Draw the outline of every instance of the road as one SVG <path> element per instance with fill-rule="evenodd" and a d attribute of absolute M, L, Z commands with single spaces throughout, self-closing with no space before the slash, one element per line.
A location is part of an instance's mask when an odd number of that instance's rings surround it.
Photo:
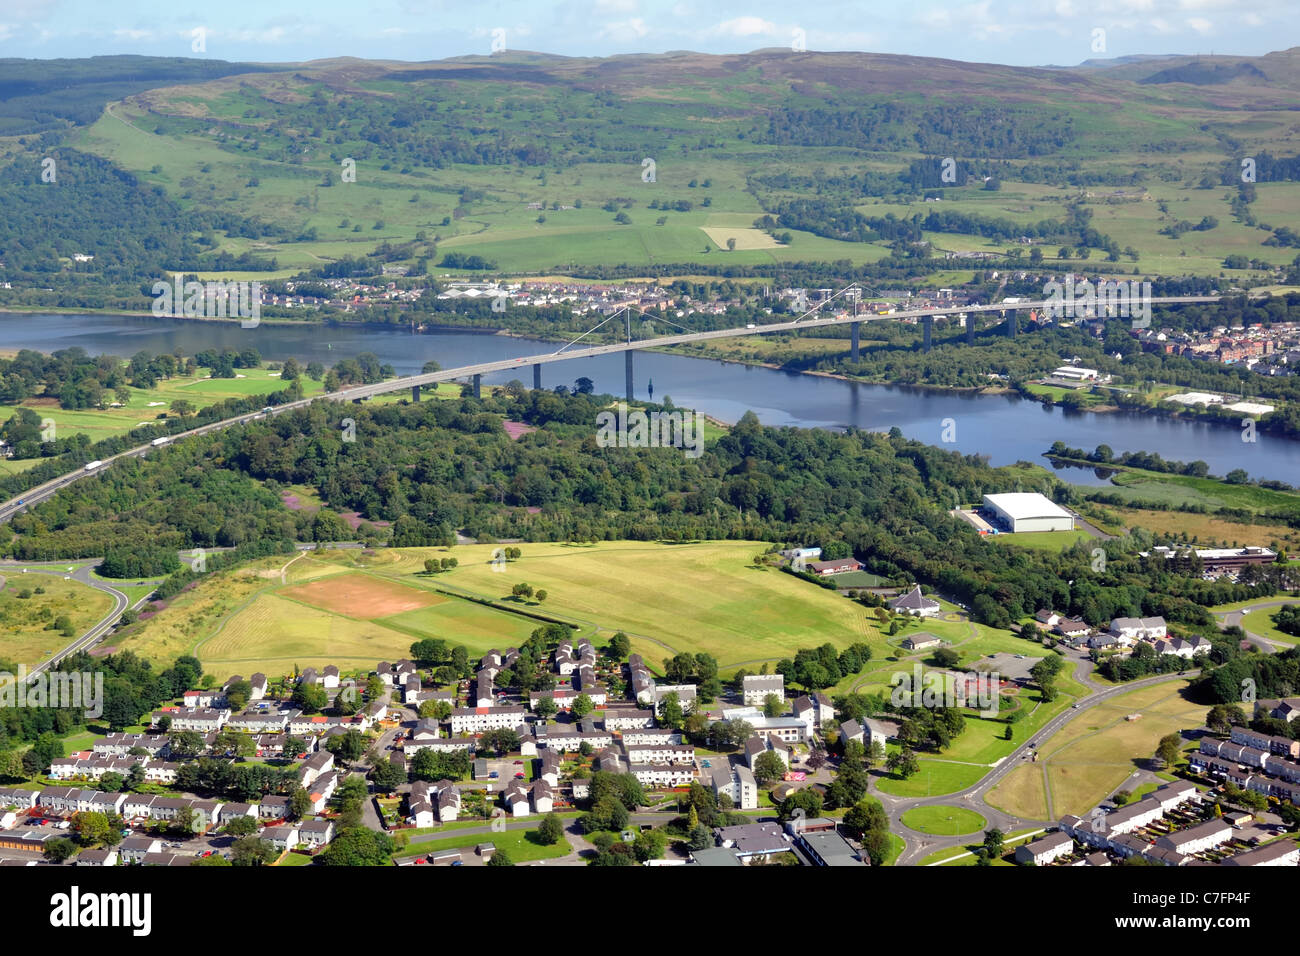
<path fill-rule="evenodd" d="M 70 654 L 86 649 L 95 644 L 115 626 L 122 613 L 126 611 L 130 603 L 128 595 L 102 580 L 92 577 L 91 572 L 99 563 L 99 559 L 81 563 L 79 567 L 63 562 L 26 563 L 0 560 L 0 570 L 6 577 L 13 578 L 24 573 L 51 575 L 73 579 L 110 595 L 114 602 L 112 609 L 99 621 L 80 636 L 45 661 L 31 668 L 28 674 L 28 680 L 49 669 Z"/>
<path fill-rule="evenodd" d="M 1300 604 L 1300 599 L 1262 601 L 1234 611 L 1216 613 L 1216 617 L 1220 618 L 1219 623 L 1222 628 L 1233 626 L 1243 627 L 1242 622 L 1245 615 L 1251 612 L 1268 608 L 1295 605 Z M 1253 644 L 1266 652 L 1281 651 L 1288 649 L 1291 645 L 1278 642 L 1246 630 L 1247 639 Z"/>
<path fill-rule="evenodd" d="M 921 833 L 906 826 L 901 819 L 905 812 L 916 807 L 936 805 L 965 806 L 985 817 L 989 829 L 996 827 L 1004 832 L 1034 826 L 1048 827 L 1057 825 L 1055 820 L 1029 820 L 1011 815 L 987 803 L 985 799 L 987 793 L 1018 767 L 1024 764 L 1029 753 L 1043 748 L 1047 741 L 1076 717 L 1080 717 L 1088 710 L 1115 697 L 1149 686 L 1184 680 L 1200 672 L 1190 670 L 1184 674 L 1165 674 L 1095 691 L 1078 702 L 1078 709 L 1068 708 L 1049 721 L 1027 741 L 994 765 L 992 770 L 971 787 L 953 793 L 923 798 L 897 798 L 877 791 L 873 794 L 881 801 L 891 821 L 891 829 L 906 839 L 907 847 L 897 860 L 895 865 L 913 865 L 926 856 L 942 850 L 962 848 L 972 842 L 982 842 L 978 834 L 944 837 Z M 1093 688 L 1100 686 L 1088 680 L 1086 685 Z"/>

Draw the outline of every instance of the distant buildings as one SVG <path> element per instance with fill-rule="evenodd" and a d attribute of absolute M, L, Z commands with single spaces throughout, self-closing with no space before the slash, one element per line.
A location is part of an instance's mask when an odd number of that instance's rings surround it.
<path fill-rule="evenodd" d="M 908 593 L 888 602 L 889 607 L 893 612 L 918 615 L 922 617 L 931 617 L 940 613 L 942 607 L 938 602 L 923 595 L 918 584 Z"/>

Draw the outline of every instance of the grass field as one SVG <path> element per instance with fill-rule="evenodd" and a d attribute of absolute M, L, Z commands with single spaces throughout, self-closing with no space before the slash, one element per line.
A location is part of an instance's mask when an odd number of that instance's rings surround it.
<path fill-rule="evenodd" d="M 1008 546 L 1031 548 L 1038 550 L 1061 551 L 1078 542 L 1091 540 L 1091 535 L 1081 529 L 1071 531 L 1041 532 L 1027 532 L 1011 534 L 1000 534 L 986 536 L 985 540 Z"/>
<path fill-rule="evenodd" d="M 1107 512 L 1114 515 L 1129 529 L 1140 527 L 1158 534 L 1172 536 L 1207 547 L 1219 544 L 1228 547 L 1238 547 L 1255 544 L 1265 544 L 1276 541 L 1289 550 L 1300 547 L 1300 530 L 1277 524 L 1254 524 L 1229 520 L 1215 515 L 1133 508 L 1107 508 Z"/>
<path fill-rule="evenodd" d="M 938 851 L 923 858 L 915 865 L 919 866 L 975 866 L 977 860 L 976 853 L 983 845 L 982 840 L 959 848 L 949 848 Z M 1005 851 L 1002 858 L 991 862 L 992 866 L 1010 866 L 1015 865 L 1013 861 L 1014 848 L 1022 843 L 1033 839 L 1042 834 L 1041 828 L 1017 830 L 1003 836 Z"/>
<path fill-rule="evenodd" d="M 799 647 L 829 642 L 841 646 L 864 640 L 883 652 L 884 640 L 861 606 L 774 569 L 753 567 L 752 558 L 767 546 L 756 542 L 711 542 L 677 545 L 636 542 L 605 542 L 595 546 L 538 543 L 521 545 L 523 556 L 497 573 L 490 562 L 495 546 L 460 546 L 449 549 L 403 549 L 364 559 L 350 552 L 337 552 L 325 558 L 351 568 L 362 562 L 374 574 L 422 587 L 436 587 L 512 605 L 511 588 L 522 581 L 549 592 L 544 606 L 531 603 L 516 606 L 564 619 L 605 635 L 621 629 L 632 638 L 633 647 L 655 662 L 682 650 L 711 652 L 724 668 L 778 660 Z M 425 556 L 457 556 L 459 568 L 432 578 L 419 574 Z"/>
<path fill-rule="evenodd" d="M 940 805 L 933 805 L 913 808 L 902 815 L 902 822 L 911 829 L 932 835 L 951 836 L 976 832 L 985 827 L 986 821 L 980 814 L 966 808 Z"/>
<path fill-rule="evenodd" d="M 52 624 L 60 615 L 68 618 L 75 636 L 79 636 L 104 617 L 113 606 L 113 599 L 107 594 L 74 580 L 65 580 L 62 576 L 32 572 L 27 574 L 6 571 L 4 588 L 0 592 L 0 660 L 30 667 L 43 661 L 73 640 L 52 628 Z M 26 599 L 18 596 L 25 589 L 33 592 Z M 37 588 L 45 589 L 43 594 L 36 593 Z"/>
<path fill-rule="evenodd" d="M 1300 643 L 1300 638 L 1279 630 L 1274 623 L 1273 617 L 1281 608 L 1272 607 L 1250 612 L 1243 616 L 1241 626 L 1247 631 L 1283 645 L 1292 645 Z"/>
<path fill-rule="evenodd" d="M 1206 707 L 1187 702 L 1180 694 L 1187 681 L 1174 681 L 1125 693 L 1085 711 L 1069 723 L 1042 748 L 1039 763 L 1027 763 L 1013 771 L 987 795 L 990 805 L 1029 819 L 1051 819 L 1067 813 L 1084 814 L 1118 788 L 1143 765 L 1163 735 L 1203 725 Z M 1138 720 L 1126 720 L 1129 714 L 1142 714 Z M 1050 788 L 1050 808 L 1046 788 Z"/>
<path fill-rule="evenodd" d="M 500 851 L 505 851 L 513 863 L 530 862 L 564 857 L 573 851 L 566 838 L 556 845 L 544 846 L 533 842 L 528 838 L 529 830 L 512 829 L 502 832 L 461 836 L 410 844 L 396 855 L 404 857 L 425 855 L 440 850 L 473 847 L 481 843 L 491 842 Z"/>
<path fill-rule="evenodd" d="M 946 604 L 947 617 L 911 624 L 889 637 L 861 605 L 789 575 L 750 563 L 765 544 L 727 541 L 677 545 L 608 541 L 594 546 L 539 543 L 521 545 L 522 557 L 494 572 L 491 561 L 495 546 L 305 552 L 295 557 L 260 560 L 206 580 L 173 599 L 163 611 L 125 629 L 115 643 L 161 663 L 190 652 L 221 677 L 260 670 L 276 675 L 307 666 L 371 667 L 380 660 L 405 655 L 412 642 L 430 636 L 465 645 L 472 655 L 521 643 L 548 617 L 577 625 L 578 634 L 603 639 L 622 629 L 653 670 L 678 651 L 713 653 L 724 672 L 781 659 L 801 647 L 866 642 L 875 656 L 862 674 L 849 676 L 829 692 L 886 688 L 892 674 L 931 653 L 905 654 L 897 645 L 908 634 L 924 629 L 942 637 L 962 655 L 962 666 L 973 668 L 992 653 L 1024 653 L 1033 646 L 1007 632 L 965 622 Z M 1016 743 L 1000 740 L 1001 723 L 973 718 L 947 757 L 981 763 L 996 759 Z M 449 555 L 459 558 L 457 569 L 432 576 L 422 570 L 426 557 Z M 514 599 L 510 592 L 521 581 L 549 592 L 544 603 Z M 1028 734 L 1049 711 L 1026 702 L 1033 712 L 1016 730 Z M 1061 707 L 1077 689 L 1063 679 Z"/>
<path fill-rule="evenodd" d="M 173 401 L 186 400 L 197 410 L 224 400 L 279 391 L 284 387 L 277 373 L 264 368 L 238 370 L 239 378 L 210 379 L 206 369 L 201 369 L 198 376 L 180 376 L 161 381 L 152 389 L 139 389 L 128 386 L 131 396 L 125 406 L 118 408 L 67 410 L 60 408 L 56 400 L 41 398 L 24 401 L 21 405 L 54 422 L 54 437 L 66 437 L 72 434 L 85 434 L 94 442 L 126 433 L 138 427 L 176 416 L 168 410 Z M 324 386 L 303 376 L 300 380 L 305 395 L 319 394 Z M 4 462 L 10 473 L 38 463 L 36 458 L 26 463 L 11 461 Z M 9 419 L 20 406 L 0 405 L 0 420 Z M 106 400 L 113 401 L 110 393 Z"/>
<path fill-rule="evenodd" d="M 1076 101 L 1075 76 L 1033 80 L 989 66 L 962 78 L 924 63 L 892 62 L 866 91 L 827 78 L 862 71 L 823 63 L 798 76 L 756 68 L 735 69 L 676 60 L 619 67 L 617 81 L 566 63 L 543 83 L 522 85 L 469 76 L 450 81 L 385 72 L 361 61 L 307 66 L 293 72 L 232 77 L 145 93 L 112 105 L 96 123 L 73 134 L 73 145 L 112 159 L 187 209 L 253 209 L 294 236 L 310 228 L 317 236 L 279 241 L 225 236 L 223 250 L 274 254 L 282 274 L 374 248 L 381 241 L 415 241 L 415 255 L 451 249 L 486 256 L 508 272 L 552 272 L 577 264 L 692 262 L 750 265 L 803 260 L 867 262 L 886 255 L 887 242 L 840 242 L 793 229 L 789 246 L 778 246 L 752 222 L 779 199 L 822 193 L 820 186 L 754 182 L 776 173 L 804 180 L 848 171 L 897 172 L 920 153 L 763 142 L 764 109 L 786 109 L 839 97 L 845 107 L 898 102 L 959 88 L 991 102 L 1005 89 L 1036 99 L 1043 123 L 1068 117 L 1072 132 L 1047 159 L 1078 163 L 1083 171 L 1141 170 L 1141 185 L 1120 189 L 1019 182 L 1010 164 L 998 191 L 983 189 L 981 180 L 944 189 L 942 209 L 1025 224 L 1062 217 L 1069 202 L 1085 206 L 1095 228 L 1134 252 L 1142 269 L 1154 273 L 1220 275 L 1224 256 L 1235 252 L 1276 264 L 1290 261 L 1289 249 L 1262 245 L 1269 233 L 1236 220 L 1228 210 L 1233 187 L 1197 183 L 1222 165 L 1222 139 L 1281 154 L 1290 148 L 1289 88 L 1270 87 L 1279 106 L 1248 112 L 1196 94 L 1175 103 L 1160 88 L 1114 79 L 1088 80 L 1101 103 Z M 351 103 L 375 104 L 373 120 L 399 139 L 410 124 L 423 136 L 473 140 L 491 130 L 513 144 L 533 143 L 537 129 L 553 131 L 537 143 L 550 157 L 488 163 L 427 163 L 363 139 L 361 115 L 342 122 L 334 111 Z M 869 216 L 922 217 L 937 207 L 923 201 L 836 191 L 827 194 Z M 1281 222 L 1300 217 L 1300 189 L 1293 182 L 1258 183 L 1256 209 Z M 926 231 L 936 250 L 1027 251 L 1013 241 Z M 1165 236 L 1162 227 L 1210 216 L 1219 221 L 1212 229 Z M 599 122 L 597 85 L 617 102 L 617 123 Z M 657 176 L 642 179 L 641 142 L 657 157 Z M 339 157 L 358 157 L 354 181 L 342 182 Z M 393 102 L 411 114 L 390 121 Z M 1042 243 L 1044 255 L 1056 259 L 1057 243 Z"/>

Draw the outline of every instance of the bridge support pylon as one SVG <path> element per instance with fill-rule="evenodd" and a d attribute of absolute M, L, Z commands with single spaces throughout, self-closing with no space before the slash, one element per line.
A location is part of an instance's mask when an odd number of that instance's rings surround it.
<path fill-rule="evenodd" d="M 927 353 L 931 351 L 932 345 L 933 319 L 933 315 L 925 315 L 923 318 L 923 351 Z"/>
<path fill-rule="evenodd" d="M 850 324 L 851 338 L 851 361 L 858 362 L 860 355 L 860 322 L 853 322 Z"/>
<path fill-rule="evenodd" d="M 633 353 L 630 349 L 625 352 L 625 373 L 626 399 L 631 402 L 634 397 Z"/>
<path fill-rule="evenodd" d="M 1007 336 L 1014 338 L 1017 334 L 1017 315 L 1014 309 L 1007 312 L 1006 328 L 1005 331 Z"/>
<path fill-rule="evenodd" d="M 542 388 L 541 375 L 541 363 L 534 363 L 532 367 L 533 369 L 533 390 L 539 390 Z"/>
<path fill-rule="evenodd" d="M 481 398 L 481 374 L 477 373 L 473 375 L 472 382 L 472 393 L 474 398 Z"/>
<path fill-rule="evenodd" d="M 411 401 L 417 404 L 420 400 L 421 394 L 421 387 L 417 384 L 412 386 L 411 391 Z"/>
<path fill-rule="evenodd" d="M 965 320 L 966 326 L 966 344 L 974 344 L 975 332 L 975 313 L 968 313 Z"/>

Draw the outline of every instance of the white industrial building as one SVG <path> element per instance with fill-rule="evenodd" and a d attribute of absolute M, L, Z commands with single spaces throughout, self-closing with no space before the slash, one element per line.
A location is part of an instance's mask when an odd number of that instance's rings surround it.
<path fill-rule="evenodd" d="M 1074 517 L 1042 494 L 1033 493 L 984 494 L 983 506 L 986 511 L 990 512 L 1013 533 L 1052 531 L 1068 531 L 1074 529 Z"/>

